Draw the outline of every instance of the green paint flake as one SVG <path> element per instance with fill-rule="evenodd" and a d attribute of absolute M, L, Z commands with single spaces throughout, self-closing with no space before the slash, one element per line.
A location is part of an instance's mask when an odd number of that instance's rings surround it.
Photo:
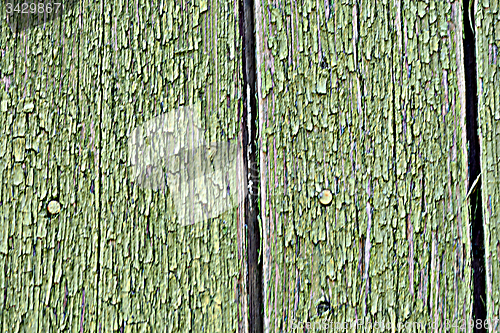
<path fill-rule="evenodd" d="M 20 185 L 24 180 L 24 173 L 21 164 L 15 164 L 15 165 L 12 172 L 12 184 L 16 186 Z"/>

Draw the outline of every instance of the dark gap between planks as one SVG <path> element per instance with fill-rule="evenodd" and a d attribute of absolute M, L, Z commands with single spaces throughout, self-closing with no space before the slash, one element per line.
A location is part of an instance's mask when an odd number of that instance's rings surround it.
<path fill-rule="evenodd" d="M 242 111 L 240 118 L 242 130 L 243 161 L 248 173 L 247 180 L 258 181 L 259 177 L 257 146 L 257 130 L 256 81 L 255 48 L 254 19 L 253 15 L 254 5 L 253 0 L 239 0 L 239 27 L 241 39 L 243 86 L 243 100 Z M 246 196 L 244 203 L 245 225 L 246 223 L 248 277 L 247 284 L 249 333 L 263 333 L 263 305 L 262 282 L 262 264 L 259 260 L 259 253 L 261 238 L 258 218 L 259 212 L 258 195 L 254 193 L 256 186 L 252 186 Z"/>
<path fill-rule="evenodd" d="M 464 62 L 466 94 L 466 121 L 468 150 L 469 186 L 468 191 L 471 191 L 471 187 L 481 174 L 480 155 L 480 149 L 478 131 L 478 108 L 475 46 L 475 35 L 472 29 L 474 25 L 474 11 L 473 7 L 469 7 L 471 0 L 463 0 L 464 42 Z M 485 261 L 484 236 L 481 195 L 482 191 L 481 182 L 480 178 L 470 194 L 469 209 L 472 231 L 471 235 L 472 255 L 473 299 L 473 317 L 474 321 L 478 320 L 485 321 L 487 317 L 485 279 L 486 278 Z M 474 325 L 474 332 L 487 332 L 483 324 L 481 330 Z"/>

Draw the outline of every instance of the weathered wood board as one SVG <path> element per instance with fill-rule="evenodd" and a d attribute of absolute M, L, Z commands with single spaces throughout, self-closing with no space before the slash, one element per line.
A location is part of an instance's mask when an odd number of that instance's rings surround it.
<path fill-rule="evenodd" d="M 172 198 L 179 189 L 172 186 L 155 190 L 142 187 L 123 162 L 128 153 L 125 140 L 134 128 L 163 114 L 170 114 L 184 108 L 200 119 L 205 129 L 206 141 L 219 142 L 237 137 L 239 128 L 238 115 L 241 105 L 240 42 L 238 36 L 238 7 L 235 1 L 206 2 L 172 1 L 146 2 L 137 0 L 105 2 L 105 31 L 103 78 L 106 96 L 102 114 L 102 186 L 101 253 L 102 273 L 99 289 L 102 295 L 99 307 L 103 325 L 108 328 L 119 328 L 125 324 L 143 326 L 152 332 L 230 332 L 242 330 L 244 323 L 243 311 L 245 291 L 243 281 L 245 264 L 244 235 L 236 207 L 220 217 L 185 225 L 176 220 L 181 213 Z M 177 125 L 183 120 L 175 119 Z"/>
<path fill-rule="evenodd" d="M 227 210 L 192 223 L 179 223 L 182 207 L 174 207 L 175 189 L 169 182 L 169 187 L 149 188 L 136 179 L 128 145 L 135 129 L 162 116 L 186 108 L 199 123 L 206 142 L 230 143 L 239 148 L 242 99 L 241 44 L 237 1 L 117 1 L 81 1 L 63 17 L 15 34 L 2 22 L 0 40 L 0 129 L 0 194 L 0 285 L 1 291 L 0 312 L 1 332 L 109 332 L 113 331 L 138 332 L 242 332 L 246 330 L 246 250 L 244 220 L 238 204 Z M 47 214 L 47 204 L 54 199 L 61 204 L 60 213 Z M 191 154 L 191 165 L 205 157 L 203 148 Z M 219 147 L 217 153 L 222 161 L 234 152 Z M 192 202 L 203 201 L 203 194 L 192 192 Z M 238 188 L 232 186 L 226 193 L 234 197 Z M 225 179 L 219 177 L 217 184 L 226 189 Z M 199 138 L 192 138 L 192 145 L 203 141 Z"/>
<path fill-rule="evenodd" d="M 295 1 L 289 2 L 256 0 L 256 25 L 261 163 L 261 200 L 263 233 L 264 327 L 265 332 L 283 331 L 312 322 L 351 323 L 356 319 L 368 322 L 384 322 L 392 332 L 400 324 L 418 323 L 428 327 L 443 327 L 446 321 L 463 320 L 471 317 L 470 237 L 468 203 L 464 201 L 468 184 L 465 121 L 465 94 L 462 53 L 462 10 L 460 1 Z M 332 205 L 325 207 L 318 202 L 318 193 L 328 188 L 334 193 Z"/>
<path fill-rule="evenodd" d="M 82 0 L 52 21 L 14 33 L 3 21 L 0 30 L 0 295 L 0 332 L 160 332 L 248 332 L 247 239 L 242 203 L 247 189 L 241 163 L 243 89 L 240 2 L 235 0 L 168 1 L 106 0 L 94 3 Z M 459 330 L 443 326 L 471 319 L 472 305 L 470 223 L 466 195 L 469 184 L 466 135 L 461 1 L 366 1 L 301 0 L 289 2 L 255 0 L 255 10 L 260 166 L 260 194 L 265 332 L 287 331 L 304 323 L 324 321 L 343 325 L 358 320 L 382 323 L 392 332 L 400 325 L 413 325 L 418 330 Z M 499 295 L 498 176 L 499 112 L 497 58 L 499 42 L 498 1 L 479 0 L 475 6 L 476 44 L 488 317 L 490 321 L 499 319 Z M 326 188 L 333 193 L 332 205 L 322 206 L 317 195 Z M 213 196 L 203 190 L 207 181 L 220 190 Z M 48 212 L 49 202 L 60 203 L 60 211 Z M 174 146 L 155 144 L 173 138 Z"/>
<path fill-rule="evenodd" d="M 3 5 L 0 39 L 1 103 L 0 121 L 1 153 L 1 215 L 0 286 L 3 295 L 0 308 L 2 332 L 53 332 L 59 329 L 69 331 L 97 331 L 97 300 L 98 262 L 97 251 L 99 206 L 95 183 L 98 172 L 97 155 L 100 148 L 96 136 L 101 96 L 98 87 L 100 59 L 98 49 L 100 36 L 93 23 L 101 14 L 97 5 L 87 3 L 78 14 L 70 12 L 65 17 L 14 35 L 4 21 Z M 61 211 L 52 217 L 46 208 L 52 199 L 61 203 Z"/>
<path fill-rule="evenodd" d="M 482 200 L 485 242 L 486 290 L 488 317 L 489 323 L 496 323 L 496 325 L 490 325 L 490 332 L 495 332 L 499 330 L 500 308 L 500 237 L 499 221 L 500 217 L 500 101 L 500 80 L 498 52 L 500 45 L 500 4 L 496 1 L 488 1 L 480 0 L 475 3 L 475 24 L 478 100 L 479 135 L 481 148 L 481 166 Z"/>

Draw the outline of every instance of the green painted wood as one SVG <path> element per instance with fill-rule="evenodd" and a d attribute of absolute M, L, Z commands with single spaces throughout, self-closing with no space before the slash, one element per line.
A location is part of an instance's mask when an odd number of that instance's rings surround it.
<path fill-rule="evenodd" d="M 181 221 L 189 206 L 206 200 L 200 192 L 179 206 L 175 195 L 187 190 L 182 184 L 150 189 L 137 179 L 129 148 L 130 138 L 136 129 L 183 109 L 191 111 L 192 119 L 172 118 L 194 136 L 178 135 L 185 148 L 197 142 L 196 121 L 208 142 L 231 142 L 241 149 L 242 68 L 237 1 L 109 1 L 95 3 L 81 2 L 61 18 L 15 34 L 2 22 L 0 40 L 0 289 L 1 332 L 110 331 L 226 332 L 247 331 L 246 252 L 244 213 L 240 206 L 189 225 Z M 356 319 L 390 324 L 392 331 L 398 324 L 439 325 L 471 317 L 470 234 L 466 195 L 468 184 L 460 1 L 379 2 L 323 1 L 255 2 L 257 47 L 262 244 L 265 331 L 286 331 L 299 322 L 351 322 Z M 482 1 L 476 10 L 480 124 L 481 128 L 489 319 L 498 318 L 496 281 L 498 240 L 495 234 L 496 156 L 495 126 L 496 22 L 497 4 Z M 332 205 L 321 206 L 317 196 L 325 188 L 334 192 Z M 61 206 L 60 212 L 50 215 L 46 207 L 55 199 Z M 210 152 L 230 163 L 231 152 Z M 230 190 L 240 203 L 244 193 Z M 189 176 L 178 170 L 179 179 Z"/>
<path fill-rule="evenodd" d="M 241 151 L 240 118 L 242 106 L 241 42 L 238 29 L 238 3 L 234 1 L 112 1 L 94 2 L 82 1 L 60 19 L 13 34 L 2 21 L 0 41 L 0 125 L 1 181 L 0 275 L 1 301 L 1 332 L 115 332 L 242 332 L 247 330 L 246 304 L 246 248 L 243 212 L 238 203 L 227 211 L 191 224 L 180 223 L 183 205 L 175 207 L 175 191 L 184 191 L 182 181 L 177 188 L 146 188 L 135 177 L 128 144 L 135 129 L 161 116 L 186 108 L 193 112 L 190 120 L 197 119 L 206 142 L 229 142 L 240 150 L 225 151 L 220 146 L 217 155 L 223 162 Z M 47 215 L 47 204 L 55 198 L 62 206 L 59 214 Z M 230 195 L 241 201 L 245 194 L 230 188 Z M 203 201 L 201 193 L 196 193 L 192 202 Z M 224 187 L 222 176 L 213 181 Z"/>
<path fill-rule="evenodd" d="M 500 204 L 500 175 L 499 171 L 500 141 L 500 112 L 498 60 L 498 49 L 500 45 L 500 32 L 499 5 L 498 1 L 486 1 L 482 0 L 475 3 L 475 26 L 478 91 L 479 134 L 481 149 L 481 166 L 482 196 L 486 276 L 486 289 L 488 316 L 489 322 L 497 325 L 490 325 L 489 332 L 495 332 L 499 330 L 498 322 L 500 318 L 500 231 L 498 227 L 500 213 L 498 208 Z"/>
<path fill-rule="evenodd" d="M 363 1 L 307 1 L 285 2 L 256 0 L 256 19 L 260 141 L 264 300 L 265 332 L 283 331 L 312 322 L 351 323 L 357 319 L 373 323 L 384 322 L 392 332 L 399 325 L 443 326 L 447 319 L 451 324 L 471 318 L 470 234 L 466 192 L 468 182 L 465 125 L 465 95 L 462 53 L 461 2 L 457 1 Z M 332 204 L 326 207 L 319 204 L 318 195 L 325 188 L 333 192 Z"/>
<path fill-rule="evenodd" d="M 15 35 L 2 21 L 0 42 L 1 48 L 0 66 L 2 80 L 0 98 L 2 107 L 0 112 L 1 140 L 1 222 L 0 270 L 2 294 L 1 327 L 2 332 L 54 332 L 60 330 L 75 332 L 82 330 L 86 332 L 97 330 L 97 241 L 99 232 L 97 227 L 98 205 L 95 183 L 98 171 L 96 158 L 99 147 L 95 134 L 98 122 L 100 97 L 98 93 L 99 72 L 95 70 L 100 64 L 98 49 L 99 35 L 92 22 L 100 15 L 98 6 L 87 3 L 81 7 L 80 17 L 74 12 L 67 13 L 64 20 L 58 19 Z M 61 205 L 60 213 L 51 217 L 46 209 L 51 200 L 57 200 Z"/>
<path fill-rule="evenodd" d="M 233 1 L 210 2 L 172 1 L 147 2 L 142 1 L 105 1 L 105 16 L 111 18 L 104 21 L 104 47 L 103 80 L 106 84 L 101 126 L 103 150 L 102 155 L 102 185 L 101 253 L 102 273 L 99 288 L 101 292 L 99 317 L 106 330 L 117 329 L 126 323 L 130 331 L 167 332 L 229 332 L 242 331 L 245 324 L 243 308 L 245 298 L 244 271 L 245 266 L 244 235 L 237 207 L 218 217 L 183 226 L 178 220 L 182 207 L 176 207 L 172 196 L 180 189 L 172 187 L 155 190 L 142 187 L 133 175 L 126 139 L 134 129 L 161 115 L 174 113 L 185 108 L 201 121 L 208 142 L 217 142 L 238 137 L 238 111 L 241 106 L 242 88 L 240 46 L 238 34 L 238 8 Z M 181 121 L 175 114 L 174 122 L 179 125 Z"/>

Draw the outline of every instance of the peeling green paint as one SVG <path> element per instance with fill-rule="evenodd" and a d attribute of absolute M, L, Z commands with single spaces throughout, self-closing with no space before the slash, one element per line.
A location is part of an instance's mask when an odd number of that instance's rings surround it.
<path fill-rule="evenodd" d="M 461 49 L 461 3 L 457 1 L 430 1 L 404 2 L 395 0 L 378 2 L 308 1 L 279 3 L 264 1 L 256 1 L 257 56 L 260 129 L 262 206 L 265 332 L 291 329 L 292 321 L 306 322 L 328 318 L 335 323 L 361 319 L 390 323 L 392 332 L 398 323 L 435 321 L 442 327 L 445 321 L 471 318 L 470 239 L 467 207 L 461 204 L 466 196 L 465 106 Z M 333 204 L 324 208 L 316 198 L 322 188 L 332 188 Z M 328 299 L 332 309 L 319 316 L 315 307 L 321 299 Z M 277 51 L 277 41 L 287 40 L 286 50 Z M 274 132 L 263 130 L 274 124 Z"/>
<path fill-rule="evenodd" d="M 133 129 L 160 114 L 169 112 L 183 105 L 196 105 L 208 142 L 240 139 L 238 116 L 242 101 L 241 42 L 238 30 L 238 4 L 233 1 L 168 1 L 152 2 L 114 0 L 99 2 L 80 2 L 63 17 L 15 34 L 2 22 L 0 37 L 0 214 L 0 289 L 7 297 L 0 297 L 0 332 L 107 332 L 114 331 L 137 332 L 244 332 L 246 328 L 246 255 L 245 232 L 241 209 L 235 208 L 217 218 L 186 226 L 177 223 L 171 196 L 167 191 L 143 189 L 133 183 L 127 153 L 127 137 Z M 55 199 L 61 208 L 54 207 Z"/>
<path fill-rule="evenodd" d="M 499 226 L 500 188 L 499 177 L 500 163 L 499 159 L 500 153 L 500 95 L 498 66 L 500 62 L 498 52 L 500 45 L 500 32 L 499 5 L 498 1 L 477 0 L 474 5 L 475 18 L 476 55 L 477 69 L 479 135 L 481 150 L 481 170 L 482 198 L 485 256 L 486 276 L 487 318 L 490 323 L 500 320 L 500 235 Z M 489 332 L 496 332 L 499 328 L 498 324 L 496 327 L 490 326 Z"/>
<path fill-rule="evenodd" d="M 82 325 L 85 332 L 97 330 L 96 309 L 97 217 L 98 205 L 92 183 L 96 179 L 97 168 L 89 153 L 91 124 L 98 122 L 96 108 L 96 96 L 98 77 L 96 56 L 88 51 L 97 48 L 98 35 L 92 22 L 99 9 L 96 5 L 87 5 L 82 12 L 82 27 L 75 13 L 68 13 L 62 26 L 60 17 L 41 26 L 14 34 L 2 21 L 0 37 L 1 50 L 0 69 L 3 80 L 0 91 L 2 145 L 0 149 L 1 159 L 1 232 L 2 246 L 0 284 L 7 297 L 0 300 L 1 332 L 51 332 L 57 329 L 79 331 Z M 49 202 L 58 196 L 61 207 L 59 214 L 49 217 L 50 210 Z"/>
<path fill-rule="evenodd" d="M 154 117 L 186 105 L 196 105 L 208 143 L 238 138 L 242 90 L 240 37 L 238 31 L 238 3 L 233 1 L 168 1 L 152 2 L 115 0 L 93 3 L 81 2 L 63 17 L 14 35 L 7 25 L 0 26 L 0 292 L 1 332 L 99 331 L 152 332 L 246 332 L 246 233 L 241 209 L 235 209 L 219 217 L 184 227 L 177 223 L 171 194 L 166 191 L 141 188 L 132 182 L 126 142 L 131 131 Z M 261 183 L 265 325 L 266 332 L 290 329 L 292 320 L 315 321 L 326 318 L 340 323 L 358 318 L 395 324 L 466 319 L 471 316 L 470 236 L 468 211 L 463 203 L 468 183 L 465 142 L 464 91 L 461 49 L 461 4 L 457 1 L 416 1 L 348 2 L 307 0 L 283 4 L 255 1 L 256 17 Z M 500 118 L 494 83 L 500 24 L 493 19 L 499 4 L 483 2 L 477 12 L 478 77 L 483 83 L 480 99 L 483 175 L 483 202 L 487 240 L 490 316 L 498 316 L 498 258 L 500 252 L 494 226 L 498 198 L 495 127 Z M 323 189 L 330 189 L 334 199 L 325 207 L 317 197 Z M 60 205 L 57 213 L 48 207 L 56 200 Z"/>
<path fill-rule="evenodd" d="M 177 220 L 172 193 L 162 190 L 145 189 L 131 183 L 130 166 L 124 167 L 127 153 L 126 137 L 137 127 L 160 114 L 173 112 L 181 106 L 195 105 L 208 142 L 221 141 L 235 138 L 238 130 L 237 114 L 241 98 L 242 81 L 240 67 L 240 40 L 234 37 L 228 38 L 229 31 L 236 31 L 238 14 L 233 2 L 161 2 L 156 8 L 143 1 L 120 4 L 121 10 L 112 2 L 105 5 L 105 15 L 116 19 L 104 24 L 105 44 L 103 62 L 103 81 L 109 83 L 104 90 L 104 96 L 114 96 L 104 100 L 101 124 L 103 150 L 102 157 L 102 192 L 101 251 L 102 274 L 99 287 L 101 297 L 99 317 L 104 327 L 117 328 L 126 323 L 130 330 L 160 331 L 175 332 L 200 332 L 239 331 L 244 324 L 243 309 L 245 286 L 242 282 L 244 266 L 240 264 L 244 255 L 244 235 L 236 208 L 219 217 L 183 227 Z M 121 291 L 116 286 L 124 286 Z"/>

